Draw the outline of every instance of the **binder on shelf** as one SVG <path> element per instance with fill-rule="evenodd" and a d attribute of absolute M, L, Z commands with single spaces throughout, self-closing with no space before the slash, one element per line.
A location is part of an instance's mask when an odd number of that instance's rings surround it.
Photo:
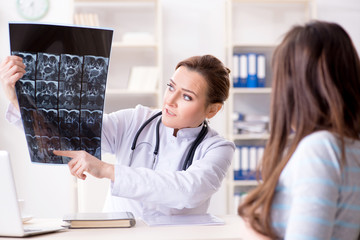
<path fill-rule="evenodd" d="M 233 79 L 233 87 L 235 88 L 240 87 L 240 82 L 239 71 L 240 65 L 239 60 L 240 56 L 238 54 L 234 54 L 233 57 L 233 69 L 232 73 Z"/>
<path fill-rule="evenodd" d="M 254 146 L 250 146 L 249 149 L 249 178 L 253 180 L 257 179 L 256 178 L 256 170 L 258 162 L 257 161 L 257 148 Z"/>
<path fill-rule="evenodd" d="M 257 148 L 257 165 L 260 164 L 261 161 L 263 157 L 264 152 L 264 148 L 266 147 L 263 146 L 261 146 Z"/>
<path fill-rule="evenodd" d="M 266 85 L 266 64 L 265 55 L 263 54 L 258 54 L 257 57 L 257 87 L 265 87 Z"/>
<path fill-rule="evenodd" d="M 247 87 L 248 69 L 248 58 L 246 54 L 240 54 L 239 57 L 239 77 L 240 87 Z"/>
<path fill-rule="evenodd" d="M 244 179 L 248 179 L 249 173 L 250 172 L 249 165 L 249 148 L 248 146 L 244 146 L 242 147 L 241 148 L 241 168 L 243 173 Z"/>
<path fill-rule="evenodd" d="M 257 72 L 257 65 L 256 67 L 257 61 L 256 62 L 257 56 L 257 54 L 255 53 L 248 53 L 247 56 L 247 68 L 248 72 L 247 77 L 247 87 L 252 88 L 257 87 L 257 75 L 256 70 Z"/>
<path fill-rule="evenodd" d="M 234 175 L 234 180 L 241 180 L 243 177 L 241 165 L 241 146 L 236 146 L 236 148 L 234 154 L 234 165 L 233 169 Z"/>
<path fill-rule="evenodd" d="M 234 154 L 234 166 L 233 164 L 234 177 L 235 175 L 237 176 L 239 175 L 239 171 L 241 171 L 240 153 L 240 147 L 238 146 L 236 146 Z"/>

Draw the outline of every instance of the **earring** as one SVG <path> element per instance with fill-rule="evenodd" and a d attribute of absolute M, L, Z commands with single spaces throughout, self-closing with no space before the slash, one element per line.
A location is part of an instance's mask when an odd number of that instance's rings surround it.
<path fill-rule="evenodd" d="M 205 119 L 205 120 L 209 126 L 210 123 L 210 120 L 209 119 Z"/>

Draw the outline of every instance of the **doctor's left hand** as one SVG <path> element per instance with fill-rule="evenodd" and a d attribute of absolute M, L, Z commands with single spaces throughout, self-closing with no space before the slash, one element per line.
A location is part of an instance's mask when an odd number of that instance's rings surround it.
<path fill-rule="evenodd" d="M 54 150 L 53 152 L 55 155 L 68 157 L 73 158 L 68 164 L 70 171 L 72 175 L 84 180 L 86 179 L 86 175 L 84 173 L 86 172 L 98 178 L 108 178 L 114 181 L 114 166 L 111 164 L 102 161 L 93 156 L 85 151 L 62 151 Z"/>

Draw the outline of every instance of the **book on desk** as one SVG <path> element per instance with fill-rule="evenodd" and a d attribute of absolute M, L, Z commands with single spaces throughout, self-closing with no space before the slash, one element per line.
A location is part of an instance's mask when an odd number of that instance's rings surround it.
<path fill-rule="evenodd" d="M 133 227 L 136 223 L 134 215 L 130 212 L 112 212 L 110 213 L 100 212 L 98 213 L 77 213 L 65 215 L 63 218 L 64 222 L 68 223 L 67 227 L 72 228 L 126 228 Z"/>

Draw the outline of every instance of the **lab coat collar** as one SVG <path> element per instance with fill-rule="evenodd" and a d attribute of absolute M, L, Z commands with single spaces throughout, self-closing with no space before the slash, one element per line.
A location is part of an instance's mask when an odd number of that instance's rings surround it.
<path fill-rule="evenodd" d="M 175 137 L 179 139 L 188 138 L 196 138 L 200 132 L 204 124 L 203 122 L 199 127 L 193 128 L 186 128 L 180 129 L 177 133 L 177 137 Z M 173 132 L 174 130 L 175 129 L 164 126 L 165 127 L 168 134 L 172 136 L 173 136 Z"/>

